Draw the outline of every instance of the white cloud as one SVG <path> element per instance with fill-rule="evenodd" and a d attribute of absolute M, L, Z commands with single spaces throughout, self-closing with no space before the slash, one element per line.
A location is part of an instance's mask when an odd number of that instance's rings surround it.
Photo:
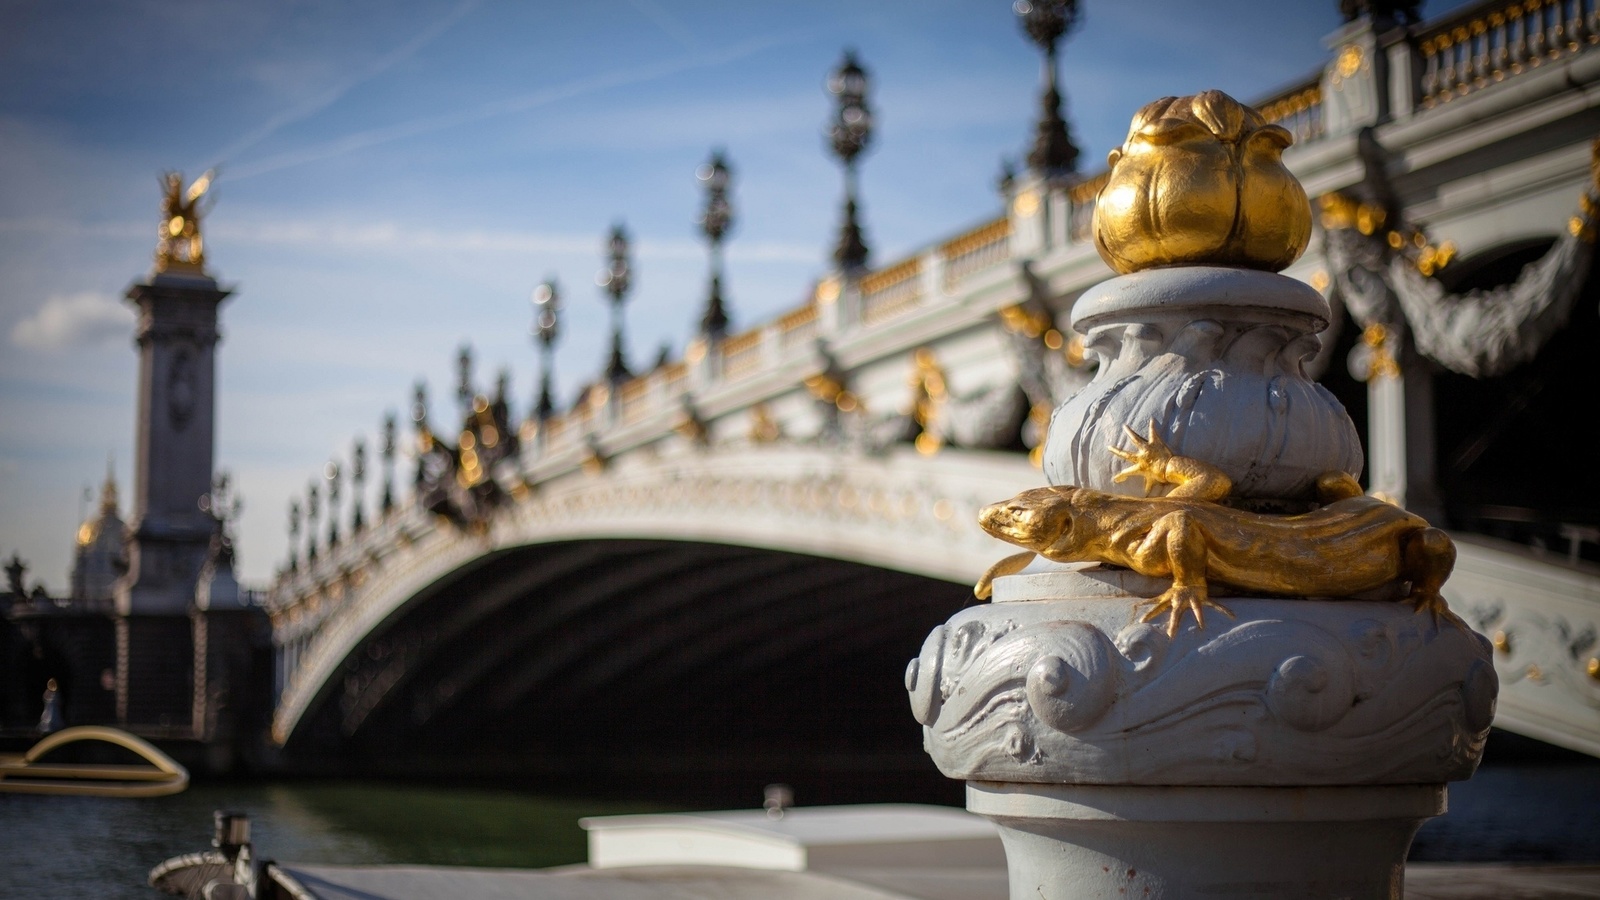
<path fill-rule="evenodd" d="M 111 295 L 93 292 L 50 296 L 35 313 L 17 322 L 11 330 L 10 339 L 13 345 L 30 349 L 49 350 L 96 344 L 114 339 L 125 339 L 132 323 L 132 311 Z"/>

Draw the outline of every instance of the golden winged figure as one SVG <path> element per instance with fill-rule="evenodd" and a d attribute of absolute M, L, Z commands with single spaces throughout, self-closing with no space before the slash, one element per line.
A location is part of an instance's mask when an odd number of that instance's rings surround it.
<path fill-rule="evenodd" d="M 184 189 L 183 175 L 178 172 L 166 172 L 161 179 L 163 189 L 162 220 L 155 257 L 157 272 L 174 271 L 200 273 L 204 270 L 204 250 L 199 221 L 204 213 L 200 205 L 215 177 L 215 170 L 209 170 Z"/>

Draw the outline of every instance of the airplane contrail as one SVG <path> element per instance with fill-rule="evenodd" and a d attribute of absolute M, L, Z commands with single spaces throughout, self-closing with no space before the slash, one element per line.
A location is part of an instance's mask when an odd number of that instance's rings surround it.
<path fill-rule="evenodd" d="M 270 156 L 230 167 L 227 173 L 229 181 L 236 181 L 335 156 L 376 145 L 535 108 L 617 87 L 644 82 L 682 72 L 725 64 L 775 46 L 800 40 L 801 35 L 791 34 L 785 37 L 767 37 L 741 43 L 718 52 L 598 75 L 521 96 L 495 101 L 472 109 L 409 120 L 391 125 L 353 133 L 322 144 Z"/>
<path fill-rule="evenodd" d="M 651 20 L 667 35 L 691 51 L 698 51 L 701 46 L 695 35 L 676 18 L 653 0 L 631 0 L 633 6 Z"/>
<path fill-rule="evenodd" d="M 409 58 L 442 35 L 480 4 L 481 0 L 461 0 L 447 15 L 390 52 L 380 57 L 365 69 L 301 103 L 279 113 L 225 147 L 215 155 L 218 162 L 206 168 L 218 168 L 224 166 L 232 157 L 253 147 L 286 125 L 306 118 L 330 106 L 351 90 Z M 230 181 L 236 174 L 229 171 Z"/>

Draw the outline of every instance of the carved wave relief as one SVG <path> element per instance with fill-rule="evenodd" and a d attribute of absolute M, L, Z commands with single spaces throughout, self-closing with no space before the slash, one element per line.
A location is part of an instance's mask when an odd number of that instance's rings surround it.
<path fill-rule="evenodd" d="M 1138 623 L 1134 598 L 1000 603 L 966 610 L 932 632 L 905 674 L 913 712 L 924 727 L 925 747 L 945 775 L 957 779 L 1025 782 L 1187 785 L 1321 785 L 1433 783 L 1469 778 L 1483 754 L 1498 687 L 1486 638 L 1397 604 L 1351 601 L 1228 600 L 1237 620 L 1210 618 L 1204 631 L 1189 627 L 1171 639 L 1156 625 Z"/>
<path fill-rule="evenodd" d="M 1094 380 L 1054 410 L 1042 463 L 1051 485 L 1074 485 L 1116 494 L 1137 494 L 1134 482 L 1115 483 L 1112 478 L 1123 466 L 1109 446 L 1127 447 L 1122 426 L 1144 429 L 1153 420 L 1159 436 L 1176 454 L 1207 461 L 1232 479 L 1235 498 L 1274 501 L 1312 499 L 1317 477 L 1334 470 L 1360 476 L 1362 453 L 1356 429 L 1338 399 L 1306 375 L 1306 365 L 1322 348 L 1318 336 L 1332 316 L 1324 298 L 1312 287 L 1282 275 L 1224 267 L 1196 266 L 1146 270 L 1108 280 L 1088 290 L 1073 306 L 1072 324 L 1099 363 Z"/>
<path fill-rule="evenodd" d="M 1154 421 L 1162 438 L 1176 453 L 1205 460 L 1222 469 L 1233 480 L 1238 496 L 1249 498 L 1310 498 L 1318 476 L 1333 469 L 1359 475 L 1363 460 L 1356 430 L 1343 406 L 1325 388 L 1305 376 L 1302 366 L 1321 346 L 1315 336 L 1282 324 L 1242 324 L 1201 317 L 1193 320 L 1104 325 L 1091 330 L 1087 345 L 1103 358 L 1096 379 L 1057 409 L 1051 421 L 1044 466 L 1049 483 L 1078 485 L 1113 493 L 1137 493 L 1137 486 L 1110 481 L 1120 464 L 1107 448 L 1127 444 L 1120 428 Z"/>

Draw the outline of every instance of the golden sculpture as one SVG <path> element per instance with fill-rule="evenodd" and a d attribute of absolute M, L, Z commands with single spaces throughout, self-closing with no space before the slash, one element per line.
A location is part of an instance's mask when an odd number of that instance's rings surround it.
<path fill-rule="evenodd" d="M 1339 192 L 1331 192 L 1319 198 L 1321 224 L 1325 230 L 1355 230 L 1363 236 L 1372 236 L 1380 232 L 1391 250 L 1411 261 L 1422 275 L 1431 277 L 1451 263 L 1459 252 L 1454 241 L 1446 240 L 1436 245 L 1432 244 L 1424 228 L 1407 226 L 1385 230 L 1388 215 L 1381 205 L 1359 201 Z"/>
<path fill-rule="evenodd" d="M 1030 551 L 1006 558 L 987 571 L 974 590 L 981 599 L 990 596 L 993 578 L 1019 571 L 1037 554 L 1059 562 L 1099 562 L 1125 567 L 1146 576 L 1173 578 L 1171 587 L 1150 601 L 1144 622 L 1168 612 L 1167 633 L 1174 636 L 1186 610 L 1202 628 L 1204 607 L 1232 614 L 1210 598 L 1208 582 L 1245 591 L 1297 597 L 1344 597 L 1381 587 L 1399 578 L 1410 582 L 1408 598 L 1418 611 L 1429 611 L 1437 621 L 1449 612 L 1439 590 L 1453 568 L 1456 552 L 1449 537 L 1420 517 L 1376 498 L 1363 496 L 1357 480 L 1343 472 L 1328 472 L 1317 480 L 1322 507 L 1303 515 L 1265 515 L 1222 505 L 1232 489 L 1231 479 L 1213 465 L 1174 454 L 1160 439 L 1152 421 L 1147 438 L 1126 427 L 1134 449 L 1110 448 L 1131 465 L 1114 476 L 1118 483 L 1136 475 L 1145 479 L 1147 492 L 1156 485 L 1173 486 L 1164 497 L 1131 498 L 1068 485 L 1032 489 L 979 511 L 980 525 L 992 535 Z"/>
<path fill-rule="evenodd" d="M 1123 274 L 1148 268 L 1182 264 L 1227 265 L 1278 271 L 1288 266 L 1306 249 L 1312 229 L 1308 195 L 1282 162 L 1282 153 L 1293 141 L 1290 133 L 1222 92 L 1214 90 L 1183 98 L 1166 97 L 1146 105 L 1135 116 L 1124 144 L 1109 154 L 1110 175 L 1095 204 L 1093 232 L 1097 251 L 1112 268 Z"/>
<path fill-rule="evenodd" d="M 208 171 L 184 190 L 182 173 L 168 172 L 162 178 L 164 195 L 162 207 L 163 217 L 155 258 L 157 272 L 203 273 L 205 260 L 200 224 L 202 213 L 200 202 L 210 188 L 215 172 Z"/>
<path fill-rule="evenodd" d="M 781 429 L 772 417 L 768 408 L 765 403 L 756 403 L 750 410 L 750 427 L 748 437 L 751 442 L 757 444 L 763 444 L 775 442 L 782 437 Z"/>
<path fill-rule="evenodd" d="M 939 364 L 931 348 L 922 346 L 914 352 L 914 369 L 908 380 L 913 392 L 913 399 L 908 413 L 918 429 L 914 442 L 915 449 L 922 455 L 934 455 L 942 448 L 944 441 L 937 428 L 942 409 L 948 397 L 944 370 Z"/>

